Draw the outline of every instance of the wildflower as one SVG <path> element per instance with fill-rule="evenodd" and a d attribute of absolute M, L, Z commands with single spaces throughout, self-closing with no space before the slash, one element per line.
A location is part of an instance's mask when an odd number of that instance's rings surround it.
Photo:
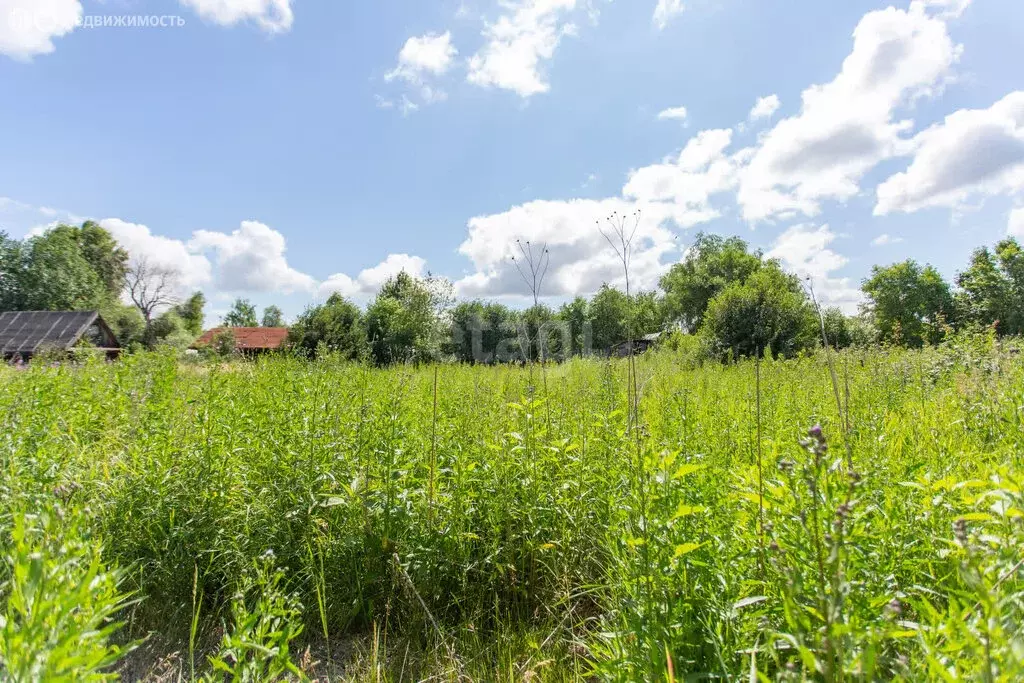
<path fill-rule="evenodd" d="M 894 598 L 885 606 L 885 614 L 890 617 L 895 618 L 901 616 L 902 612 L 902 605 L 898 598 Z"/>

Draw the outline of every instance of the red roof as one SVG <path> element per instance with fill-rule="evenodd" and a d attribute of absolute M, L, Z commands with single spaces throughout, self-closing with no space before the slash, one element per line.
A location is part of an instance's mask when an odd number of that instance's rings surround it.
<path fill-rule="evenodd" d="M 228 331 L 234 334 L 236 349 L 241 350 L 268 350 L 279 349 L 286 341 L 288 334 L 288 328 L 281 327 L 277 328 L 259 327 L 225 327 L 208 330 L 196 341 L 195 345 L 206 345 L 211 343 L 216 335 L 223 331 Z"/>

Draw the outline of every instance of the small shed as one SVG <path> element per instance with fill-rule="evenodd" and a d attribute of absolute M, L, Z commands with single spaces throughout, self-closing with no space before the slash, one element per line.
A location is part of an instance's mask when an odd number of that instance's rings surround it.
<path fill-rule="evenodd" d="M 652 348 L 657 342 L 661 336 L 661 332 L 651 334 L 632 340 L 627 340 L 619 342 L 612 346 L 608 353 L 613 357 L 624 358 L 633 355 L 638 355 L 644 353 Z"/>
<path fill-rule="evenodd" d="M 84 341 L 89 345 L 80 348 L 105 354 L 110 359 L 117 358 L 121 349 L 115 335 L 97 311 L 16 311 L 12 312 L 0 312 L 0 355 L 5 360 L 20 358 L 26 360 L 45 351 L 72 351 Z"/>
<path fill-rule="evenodd" d="M 229 332 L 234 336 L 235 350 L 239 353 L 250 355 L 265 353 L 281 349 L 287 341 L 288 333 L 288 328 L 284 327 L 219 327 L 207 331 L 193 344 L 193 348 L 209 346 L 217 336 L 224 332 Z"/>

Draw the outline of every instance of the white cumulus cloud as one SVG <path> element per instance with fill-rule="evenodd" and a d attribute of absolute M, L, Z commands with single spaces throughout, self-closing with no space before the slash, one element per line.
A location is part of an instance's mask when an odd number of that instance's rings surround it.
<path fill-rule="evenodd" d="M 921 132 L 914 139 L 915 154 L 909 168 L 890 177 L 877 188 L 878 201 L 874 211 L 877 216 L 896 211 L 911 212 L 925 208 L 939 206 L 955 208 L 975 196 L 984 197 L 1024 190 L 1024 91 L 1016 91 L 1008 95 L 987 109 L 957 111 L 946 117 L 944 121 Z"/>
<path fill-rule="evenodd" d="M 313 292 L 316 288 L 316 281 L 310 276 L 294 269 L 287 263 L 285 238 L 281 233 L 258 221 L 242 221 L 240 228 L 230 233 L 225 233 L 202 230 L 195 231 L 187 247 L 193 253 L 212 254 L 215 287 L 224 292 Z"/>
<path fill-rule="evenodd" d="M 576 26 L 568 20 L 568 16 L 577 6 L 577 0 L 518 0 L 502 3 L 507 12 L 494 23 L 487 23 L 483 32 L 487 43 L 469 59 L 469 82 L 482 87 L 496 87 L 514 92 L 524 98 L 546 92 L 551 88 L 542 69 L 543 63 L 552 58 L 563 37 L 576 33 Z"/>
<path fill-rule="evenodd" d="M 471 260 L 477 271 L 455 282 L 456 292 L 462 298 L 489 297 L 526 298 L 529 294 L 511 259 L 520 255 L 515 241 L 529 242 L 538 249 L 545 244 L 549 250 L 550 267 L 541 292 L 542 296 L 557 297 L 594 294 L 605 282 L 621 287 L 624 283 L 622 265 L 601 233 L 601 229 L 608 230 L 607 219 L 614 214 L 625 219 L 631 232 L 634 223 L 633 212 L 642 209 L 635 237 L 631 277 L 633 288 L 652 289 L 671 262 L 670 256 L 677 250 L 674 233 L 668 228 L 669 210 L 657 204 L 645 205 L 622 199 L 611 198 L 600 200 L 578 199 L 564 201 L 532 201 L 499 214 L 479 216 L 469 220 L 469 235 L 458 250 Z"/>
<path fill-rule="evenodd" d="M 450 31 L 443 34 L 430 33 L 423 36 L 409 38 L 400 52 L 397 67 L 386 75 L 387 80 L 398 78 L 414 83 L 419 83 L 424 74 L 441 75 L 448 71 L 458 53 L 452 42 Z"/>
<path fill-rule="evenodd" d="M 780 99 L 775 93 L 764 97 L 759 97 L 755 103 L 749 114 L 749 119 L 752 121 L 767 118 L 771 118 L 780 107 Z"/>
<path fill-rule="evenodd" d="M 942 18 L 931 14 L 920 0 L 905 10 L 891 7 L 864 14 L 853 33 L 853 49 L 843 63 L 840 73 L 829 83 L 811 86 L 803 92 L 801 112 L 781 121 L 765 134 L 742 177 L 738 197 L 745 218 L 753 222 L 798 214 L 817 215 L 822 200 L 845 200 L 859 193 L 862 177 L 880 161 L 909 152 L 909 144 L 905 136 L 913 122 L 895 117 L 897 108 L 911 104 L 915 98 L 936 93 L 944 84 L 962 49 L 952 41 Z"/>
<path fill-rule="evenodd" d="M 293 0 L 179 0 L 180 3 L 192 9 L 203 19 L 224 26 L 230 26 L 245 22 L 253 22 L 265 31 L 273 33 L 286 32 L 293 26 L 294 14 L 291 5 Z"/>
<path fill-rule="evenodd" d="M 174 271 L 178 276 L 178 282 L 183 293 L 204 287 L 212 281 L 211 263 L 204 255 L 190 250 L 184 241 L 153 234 L 147 226 L 129 222 L 116 218 L 102 219 L 99 224 L 111 234 L 133 259 L 143 259 L 152 265 Z"/>
<path fill-rule="evenodd" d="M 712 129 L 702 131 L 690 139 L 677 158 L 640 168 L 631 173 L 623 191 L 624 196 L 643 202 L 659 202 L 680 227 L 689 227 L 718 217 L 721 213 L 711 205 L 711 199 L 714 195 L 734 189 L 738 180 L 738 172 L 749 150 L 744 150 L 732 155 L 725 152 L 732 142 L 732 129 Z"/>
<path fill-rule="evenodd" d="M 403 271 L 410 275 L 418 278 L 424 276 L 426 268 L 426 262 L 423 258 L 406 254 L 389 254 L 386 259 L 376 266 L 363 270 L 358 276 L 354 278 L 342 273 L 331 275 L 318 288 L 318 295 L 326 297 L 333 293 L 337 293 L 347 298 L 360 298 L 372 295 L 379 291 L 387 280 Z"/>
<path fill-rule="evenodd" d="M 82 17 L 83 9 L 79 0 L 0 0 L 0 53 L 21 61 L 31 60 L 34 56 L 52 53 L 55 49 L 54 40 L 72 32 Z"/>
<path fill-rule="evenodd" d="M 816 227 L 812 225 L 802 224 L 790 227 L 776 239 L 771 250 L 765 256 L 778 259 L 786 269 L 809 281 L 820 304 L 824 306 L 836 306 L 849 314 L 855 313 L 863 298 L 862 292 L 849 278 L 832 276 L 833 272 L 842 268 L 848 263 L 848 259 L 829 248 L 836 237 L 827 224 Z"/>
<path fill-rule="evenodd" d="M 427 104 L 444 100 L 447 96 L 445 92 L 429 84 L 426 79 L 443 75 L 451 69 L 458 51 L 452 43 L 450 31 L 443 34 L 430 33 L 423 36 L 409 38 L 400 52 L 397 66 L 385 75 L 385 80 L 390 82 L 399 79 L 416 88 L 421 99 Z M 403 94 L 401 109 L 405 115 L 420 107 Z M 394 103 L 378 98 L 378 107 L 382 101 L 387 102 L 393 107 Z"/>

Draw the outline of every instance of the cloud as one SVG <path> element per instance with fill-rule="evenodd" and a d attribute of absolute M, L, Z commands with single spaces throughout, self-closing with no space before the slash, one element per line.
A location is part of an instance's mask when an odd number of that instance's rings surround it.
<path fill-rule="evenodd" d="M 72 32 L 81 20 L 83 9 L 79 0 L 0 0 L 0 53 L 21 61 L 30 61 L 34 56 L 52 53 L 55 49 L 54 40 Z"/>
<path fill-rule="evenodd" d="M 686 107 L 680 106 L 681 107 L 668 108 L 658 113 L 657 118 L 660 120 L 672 120 L 685 121 L 688 115 Z"/>
<path fill-rule="evenodd" d="M 291 6 L 292 0 L 179 0 L 180 4 L 192 8 L 202 19 L 224 26 L 230 26 L 249 21 L 254 22 L 265 31 L 272 33 L 286 32 L 292 28 L 294 16 Z"/>
<path fill-rule="evenodd" d="M 872 240 L 871 244 L 874 246 L 885 246 L 893 244 L 902 243 L 904 240 L 900 237 L 894 237 L 887 234 L 882 234 Z"/>
<path fill-rule="evenodd" d="M 196 231 L 187 246 L 191 253 L 211 253 L 214 266 L 214 282 L 218 290 L 226 292 L 313 292 L 316 288 L 316 282 L 313 278 L 290 267 L 285 257 L 286 247 L 284 235 L 257 221 L 243 221 L 239 229 L 229 234 L 202 230 Z"/>
<path fill-rule="evenodd" d="M 512 91 L 524 98 L 549 91 L 550 87 L 542 70 L 542 63 L 551 59 L 564 36 L 576 34 L 576 27 L 565 18 L 577 7 L 577 0 L 517 0 L 503 3 L 507 11 L 494 23 L 486 23 L 483 33 L 487 43 L 468 60 L 470 83 L 483 87 L 494 87 Z"/>
<path fill-rule="evenodd" d="M 354 298 L 370 296 L 378 292 L 385 282 L 392 277 L 403 271 L 415 277 L 424 277 L 426 266 L 426 261 L 418 256 L 411 256 L 407 254 L 391 254 L 382 262 L 376 266 L 364 270 L 354 279 L 345 274 L 333 274 L 318 287 L 318 295 L 326 297 L 333 293 L 338 293 L 347 298 Z"/>
<path fill-rule="evenodd" d="M 212 270 L 210 261 L 202 254 L 191 251 L 184 241 L 153 234 L 147 226 L 128 222 L 115 218 L 102 219 L 99 224 L 111 234 L 133 259 L 144 259 L 152 265 L 172 270 L 177 272 L 182 294 L 208 285 L 212 280 Z"/>
<path fill-rule="evenodd" d="M 653 17 L 653 22 L 659 30 L 664 30 L 674 17 L 682 13 L 686 9 L 682 0 L 658 0 Z"/>
<path fill-rule="evenodd" d="M 1024 207 L 1019 207 L 1012 210 L 1009 216 L 1008 227 L 1007 232 L 1008 236 L 1024 240 Z"/>
<path fill-rule="evenodd" d="M 921 132 L 913 140 L 915 151 L 912 163 L 906 171 L 891 176 L 878 187 L 875 215 L 884 215 L 895 211 L 910 212 L 936 206 L 956 208 L 975 196 L 984 197 L 1024 190 L 1024 91 L 1017 91 L 1008 95 L 987 109 L 957 111 L 946 117 L 944 121 Z"/>
<path fill-rule="evenodd" d="M 468 236 L 458 250 L 472 262 L 475 271 L 454 283 L 459 297 L 523 297 L 527 292 L 510 259 L 516 254 L 516 240 L 548 245 L 552 265 L 543 289 L 544 296 L 559 297 L 594 294 L 605 282 L 621 288 L 625 284 L 621 265 L 601 232 L 609 215 L 629 216 L 639 209 L 641 213 L 632 266 L 632 285 L 639 289 L 652 289 L 678 255 L 675 229 L 689 227 L 715 219 L 721 214 L 712 204 L 712 197 L 735 188 L 738 171 L 750 153 L 746 149 L 730 154 L 732 129 L 711 129 L 695 134 L 676 157 L 632 171 L 619 197 L 600 199 L 535 200 L 496 214 L 475 217 L 468 222 Z"/>
<path fill-rule="evenodd" d="M 443 34 L 429 33 L 423 36 L 409 38 L 400 52 L 397 67 L 386 75 L 387 80 L 400 78 L 412 83 L 420 83 L 424 74 L 442 75 L 448 71 L 458 53 L 457 49 L 452 44 L 450 31 Z"/>
<path fill-rule="evenodd" d="M 972 0 L 922 0 L 924 5 L 928 7 L 940 10 L 938 15 L 944 18 L 958 18 L 967 8 L 971 4 Z"/>
<path fill-rule="evenodd" d="M 451 69 L 458 51 L 452 44 L 450 31 L 443 34 L 430 33 L 423 36 L 409 38 L 400 52 L 397 66 L 385 75 L 385 80 L 389 82 L 398 79 L 402 80 L 416 88 L 424 102 L 431 103 L 446 100 L 446 93 L 426 83 L 426 78 L 441 76 Z M 404 96 L 402 109 L 405 115 L 419 107 Z"/>
<path fill-rule="evenodd" d="M 752 222 L 800 214 L 817 215 L 822 200 L 846 200 L 860 192 L 859 183 L 863 176 L 880 161 L 912 151 L 903 135 L 913 126 L 911 121 L 894 119 L 896 108 L 912 103 L 915 98 L 932 95 L 941 88 L 962 50 L 952 42 L 943 19 L 928 14 L 926 5 L 918 0 L 907 11 L 891 7 L 864 14 L 853 33 L 853 49 L 844 61 L 840 73 L 829 83 L 811 86 L 803 92 L 800 114 L 782 120 L 765 134 L 742 176 L 738 196 L 744 218 Z"/>
<path fill-rule="evenodd" d="M 780 106 L 780 98 L 775 94 L 770 95 L 758 98 L 754 106 L 749 113 L 749 120 L 753 121 L 765 118 L 771 118 Z"/>
<path fill-rule="evenodd" d="M 677 158 L 632 171 L 623 190 L 623 195 L 642 203 L 657 202 L 682 227 L 688 227 L 717 218 L 721 214 L 711 204 L 711 198 L 715 195 L 735 188 L 738 178 L 738 171 L 749 151 L 743 150 L 730 156 L 725 151 L 731 144 L 733 131 L 729 129 L 703 130 L 690 139 Z"/>
<path fill-rule="evenodd" d="M 634 224 L 631 215 L 639 208 L 641 212 L 634 243 L 634 253 L 631 266 L 631 285 L 638 289 L 652 289 L 672 261 L 665 259 L 677 251 L 674 233 L 667 227 L 671 208 L 657 204 L 642 204 L 619 198 L 598 200 L 576 199 L 565 201 L 532 201 L 499 214 L 474 217 L 469 222 L 469 234 L 458 250 L 475 265 L 477 271 L 455 282 L 456 294 L 463 298 L 486 297 L 523 298 L 529 293 L 510 259 L 518 254 L 516 240 L 539 246 L 546 243 L 550 256 L 550 268 L 541 291 L 545 297 L 562 297 L 593 294 L 606 282 L 621 287 L 624 283 L 622 265 L 600 231 L 608 229 L 607 219 L 614 214 L 625 219 L 631 228 Z"/>
<path fill-rule="evenodd" d="M 824 306 L 837 306 L 846 313 L 854 313 L 863 299 L 863 293 L 847 277 L 832 277 L 832 272 L 843 268 L 849 260 L 828 247 L 837 238 L 827 224 L 817 227 L 807 224 L 799 224 L 789 228 L 778 237 L 765 257 L 778 259 L 786 269 L 809 281 L 819 302 Z"/>

